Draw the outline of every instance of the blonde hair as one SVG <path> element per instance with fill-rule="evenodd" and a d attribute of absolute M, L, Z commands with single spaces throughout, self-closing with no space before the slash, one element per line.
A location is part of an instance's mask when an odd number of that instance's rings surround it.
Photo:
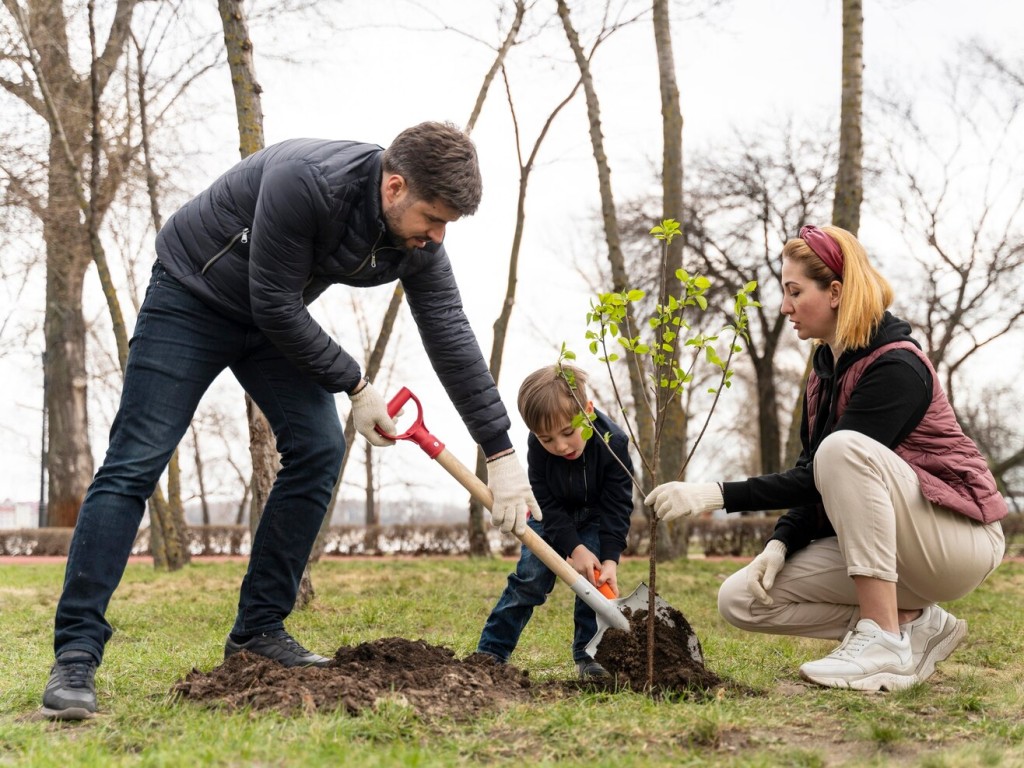
<path fill-rule="evenodd" d="M 836 275 L 801 238 L 792 238 L 784 245 L 782 257 L 802 266 L 805 276 L 812 280 L 823 290 L 827 290 L 833 281 L 839 280 L 843 287 L 838 306 L 835 345 L 842 350 L 860 349 L 867 346 L 893 299 L 893 291 L 888 281 L 870 262 L 863 245 L 849 232 L 834 225 L 819 228 L 838 244 L 843 254 L 843 275 Z"/>
<path fill-rule="evenodd" d="M 518 396 L 518 405 L 519 411 L 527 427 L 534 433 L 558 426 L 563 420 L 570 421 L 574 416 L 582 411 L 580 404 L 586 405 L 588 401 L 586 386 L 587 376 L 585 372 L 574 366 L 563 364 L 558 364 L 551 366 L 546 366 L 528 375 L 521 384 Z"/>

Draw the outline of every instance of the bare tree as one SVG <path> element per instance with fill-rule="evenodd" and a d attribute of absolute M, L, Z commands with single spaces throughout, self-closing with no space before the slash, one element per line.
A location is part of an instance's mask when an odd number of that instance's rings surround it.
<path fill-rule="evenodd" d="M 138 0 L 117 0 L 104 40 L 92 59 L 88 77 L 75 70 L 74 49 L 88 48 L 88 42 L 72 39 L 72 29 L 61 0 L 29 0 L 24 7 L 16 0 L 4 0 L 4 6 L 13 23 L 2 28 L 12 36 L 4 43 L 2 56 L 13 76 L 0 78 L 0 86 L 46 124 L 47 137 L 46 179 L 42 189 L 19 184 L 18 192 L 41 220 L 46 251 L 45 369 L 50 439 L 48 453 L 49 495 L 49 521 L 52 525 L 73 526 L 94 469 L 88 434 L 86 351 L 86 332 L 82 309 L 82 292 L 86 269 L 102 253 L 97 250 L 99 225 L 124 175 L 130 154 L 123 131 L 114 131 L 101 151 L 105 166 L 94 174 L 92 203 L 88 198 L 81 170 L 95 151 L 90 150 L 91 118 L 95 101 L 106 91 L 126 44 L 131 18 Z"/>
<path fill-rule="evenodd" d="M 778 254 L 785 241 L 806 222 L 820 220 L 833 189 L 834 179 L 825 169 L 835 166 L 835 144 L 794 137 L 792 126 L 784 126 L 775 141 L 763 136 L 736 137 L 731 148 L 707 153 L 695 169 L 686 245 L 696 254 L 700 268 L 729 294 L 749 280 L 757 280 L 760 307 L 751 311 L 753 325 L 749 347 L 750 363 L 753 369 L 757 422 L 759 473 L 771 473 L 783 470 L 783 426 L 780 420 L 780 375 L 786 368 L 780 365 L 779 354 L 784 345 L 785 318 L 779 313 L 781 270 Z M 802 397 L 798 389 L 791 392 L 794 398 Z"/>
<path fill-rule="evenodd" d="M 1019 300 L 1024 284 L 1024 189 L 1019 182 L 1022 170 L 1024 116 L 1000 88 L 987 94 L 974 79 L 964 84 L 962 70 L 954 71 L 943 99 L 950 129 L 942 132 L 903 102 L 889 103 L 893 131 L 886 148 L 890 168 L 889 193 L 896 202 L 894 224 L 905 236 L 910 259 L 901 261 L 906 277 L 916 282 L 915 298 L 901 312 L 913 322 L 952 402 L 958 403 L 960 377 L 981 353 L 1019 335 L 1024 328 L 1024 311 Z"/>

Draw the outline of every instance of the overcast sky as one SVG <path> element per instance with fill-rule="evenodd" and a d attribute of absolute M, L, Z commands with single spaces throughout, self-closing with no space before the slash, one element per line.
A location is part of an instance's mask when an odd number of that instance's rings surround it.
<path fill-rule="evenodd" d="M 400 0 L 360 0 L 341 4 L 346 21 L 326 39 L 310 32 L 308 49 L 297 45 L 288 27 L 254 28 L 257 72 L 262 85 L 267 142 L 300 136 L 359 139 L 386 145 L 402 128 L 428 118 L 465 123 L 493 52 L 465 35 L 438 30 L 440 19 L 489 41 L 496 41 L 493 4 L 484 0 L 431 0 L 432 14 Z M 673 29 L 688 157 L 735 134 L 779 125 L 788 117 L 811 127 L 839 122 L 841 15 L 840 0 L 734 0 L 702 19 L 679 17 Z M 576 262 L 591 249 L 589 221 L 598 207 L 595 170 L 581 96 L 556 122 L 531 181 L 517 303 L 499 388 L 513 415 L 513 443 L 524 452 L 526 432 L 513 408 L 522 375 L 553 360 L 563 339 L 578 351 L 584 367 L 598 367 L 582 352 L 588 297 L 576 272 Z M 962 43 L 974 37 L 1016 56 L 1024 20 L 1022 4 L 997 0 L 865 0 L 865 89 L 871 93 L 897 87 L 911 93 L 939 80 Z M 518 169 L 504 87 L 496 81 L 474 134 L 484 172 L 485 198 L 476 216 L 451 226 L 446 243 L 458 276 L 468 314 L 486 355 L 502 300 L 515 211 Z M 649 21 L 617 33 L 602 46 L 593 62 L 616 198 L 622 200 L 652 187 L 651 166 L 661 158 L 660 110 L 653 36 Z M 0 375 L 14 393 L 12 405 L 0 413 L 0 498 L 36 499 L 39 473 L 39 411 L 38 350 L 28 349 L 0 357 Z M 558 29 L 508 60 L 525 153 L 529 151 L 542 121 L 573 84 L 564 38 Z M 405 317 L 398 350 L 405 361 L 400 381 L 390 381 L 389 393 L 406 383 L 424 400 L 428 426 L 468 465 L 474 461 L 474 447 L 422 358 L 412 321 Z M 195 193 L 238 158 L 226 71 L 222 72 L 224 112 L 195 117 L 194 139 L 216 159 L 206 168 L 196 169 Z M 318 301 L 317 314 L 335 328 L 350 328 L 349 294 L 334 288 Z M 388 450 L 391 477 L 419 472 L 430 461 L 409 443 Z M 440 468 L 427 468 L 418 477 L 430 497 L 464 497 Z M 260 56 L 278 50 L 308 62 L 304 52 L 317 51 L 315 64 L 288 64 Z M 372 320 L 381 313 L 389 295 L 385 290 L 362 297 Z M 98 467 L 106 441 L 106 413 L 93 435 Z M 234 409 L 237 384 L 220 382 L 222 394 Z M 873 223 L 866 210 L 861 235 L 869 239 Z M 338 406 L 347 413 L 348 399 L 341 395 Z"/>

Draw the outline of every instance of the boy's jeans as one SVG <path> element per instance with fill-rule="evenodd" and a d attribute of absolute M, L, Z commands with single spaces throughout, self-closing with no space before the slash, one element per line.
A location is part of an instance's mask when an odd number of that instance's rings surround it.
<path fill-rule="evenodd" d="M 543 604 L 555 585 L 556 576 L 524 545 L 515 572 L 509 575 L 507 585 L 485 624 L 476 651 L 491 655 L 502 661 L 507 662 L 536 606 Z M 572 653 L 574 662 L 591 660 L 585 649 L 597 631 L 595 612 L 578 597 L 575 599 L 574 618 L 575 627 Z M 577 531 L 583 544 L 594 553 L 600 552 L 599 517 L 596 513 L 577 519 Z M 527 522 L 538 535 L 543 535 L 543 525 L 532 518 Z"/>
<path fill-rule="evenodd" d="M 268 499 L 252 545 L 248 570 L 243 580 L 233 633 L 254 634 L 281 628 L 294 603 L 301 576 L 327 508 L 345 447 L 334 396 L 303 374 L 256 328 L 223 317 L 196 298 L 156 263 L 131 343 L 119 409 L 112 426 L 106 458 L 89 488 L 79 514 L 68 557 L 63 592 L 56 611 L 54 651 L 84 650 L 100 661 L 112 630 L 105 618 L 106 608 L 123 574 L 148 499 L 209 385 L 227 366 L 269 420 L 283 463 Z"/>

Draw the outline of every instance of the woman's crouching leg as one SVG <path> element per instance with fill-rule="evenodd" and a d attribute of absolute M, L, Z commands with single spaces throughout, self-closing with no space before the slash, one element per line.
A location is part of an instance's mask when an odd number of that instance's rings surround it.
<path fill-rule="evenodd" d="M 769 593 L 774 603 L 766 605 L 757 600 L 747 587 L 747 566 L 729 576 L 721 587 L 718 596 L 718 611 L 728 623 L 746 631 L 837 640 L 842 639 L 855 623 L 859 615 L 853 581 L 846 573 L 846 565 L 840 553 L 836 539 L 832 537 L 812 542 L 809 546 L 788 558 Z"/>

